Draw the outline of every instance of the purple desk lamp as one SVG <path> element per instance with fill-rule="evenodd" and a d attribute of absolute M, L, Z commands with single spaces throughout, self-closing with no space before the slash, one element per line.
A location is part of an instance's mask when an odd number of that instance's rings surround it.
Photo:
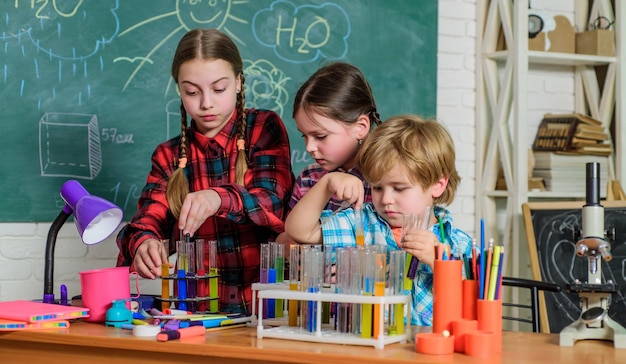
<path fill-rule="evenodd" d="M 53 288 L 54 253 L 57 235 L 60 229 L 73 213 L 76 227 L 83 242 L 88 245 L 96 244 L 109 237 L 117 228 L 123 219 L 123 211 L 116 205 L 104 199 L 89 194 L 85 188 L 78 181 L 70 180 L 63 184 L 60 194 L 66 204 L 52 224 L 49 230 L 46 243 L 44 279 L 44 288 L 43 303 L 55 303 Z"/>

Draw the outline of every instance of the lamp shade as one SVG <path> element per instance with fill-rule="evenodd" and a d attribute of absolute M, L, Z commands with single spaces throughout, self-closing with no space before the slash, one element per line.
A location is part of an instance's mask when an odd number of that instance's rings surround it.
<path fill-rule="evenodd" d="M 73 213 L 75 224 L 83 242 L 88 245 L 96 244 L 102 241 L 112 234 L 120 224 L 123 218 L 123 211 L 116 205 L 102 198 L 96 196 L 90 195 L 86 189 L 78 182 L 74 180 L 70 180 L 65 182 L 61 189 L 61 196 L 66 203 L 64 210 L 69 214 Z"/>

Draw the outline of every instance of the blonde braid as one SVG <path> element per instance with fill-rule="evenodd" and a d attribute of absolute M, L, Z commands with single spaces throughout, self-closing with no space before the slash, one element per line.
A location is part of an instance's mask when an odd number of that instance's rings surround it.
<path fill-rule="evenodd" d="M 176 219 L 178 219 L 181 211 L 184 200 L 189 191 L 189 184 L 186 176 L 184 170 L 187 164 L 187 148 L 186 144 L 187 124 L 187 115 L 181 100 L 181 125 L 180 148 L 180 154 L 177 168 L 170 177 L 166 192 L 166 196 L 169 206 L 171 212 Z"/>
<path fill-rule="evenodd" d="M 241 89 L 238 93 L 236 106 L 237 110 L 237 126 L 238 130 L 237 141 L 237 147 L 238 153 L 237 157 L 235 175 L 236 183 L 242 186 L 245 186 L 245 175 L 248 169 L 247 163 L 245 139 L 246 124 L 245 105 L 245 98 L 244 85 L 245 79 L 243 73 L 240 74 L 241 82 Z"/>

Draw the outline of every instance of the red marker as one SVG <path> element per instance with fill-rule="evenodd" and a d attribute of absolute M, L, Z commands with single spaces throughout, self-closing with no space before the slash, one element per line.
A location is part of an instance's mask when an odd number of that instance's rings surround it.
<path fill-rule="evenodd" d="M 162 341 L 162 342 L 166 341 L 179 339 L 187 337 L 205 335 L 206 329 L 202 326 L 192 326 L 176 330 L 165 330 L 158 333 L 156 337 L 157 341 Z"/>

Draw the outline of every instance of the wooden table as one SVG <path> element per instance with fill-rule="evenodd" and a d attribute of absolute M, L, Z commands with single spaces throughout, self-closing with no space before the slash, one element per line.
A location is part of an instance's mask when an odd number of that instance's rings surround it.
<path fill-rule="evenodd" d="M 17 331 L 0 333 L 0 358 L 3 363 L 86 363 L 90 364 L 105 363 L 204 363 L 325 363 L 361 364 L 372 363 L 507 363 L 626 363 L 626 349 L 614 349 L 612 342 L 592 340 L 579 341 L 572 347 L 559 347 L 557 334 L 538 334 L 523 332 L 503 332 L 503 354 L 493 358 L 480 358 L 459 354 L 440 356 L 421 355 L 415 352 L 414 344 L 391 344 L 380 350 L 372 347 L 324 344 L 268 338 L 256 339 L 256 328 L 240 328 L 211 332 L 203 336 L 167 342 L 158 342 L 152 338 L 133 337 L 131 331 L 83 322 L 73 322 L 69 330 L 61 331 Z"/>

